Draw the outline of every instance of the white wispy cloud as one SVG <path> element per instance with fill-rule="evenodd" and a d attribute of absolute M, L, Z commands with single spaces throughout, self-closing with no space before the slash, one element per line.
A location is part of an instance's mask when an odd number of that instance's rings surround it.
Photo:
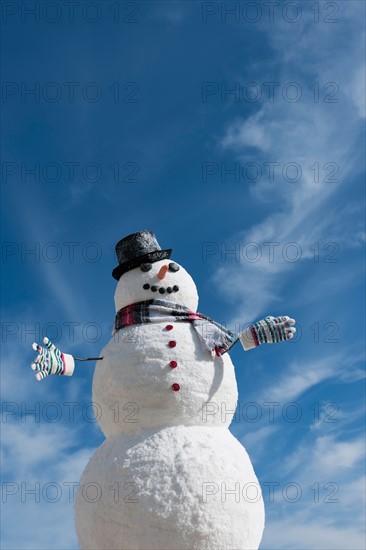
<path fill-rule="evenodd" d="M 297 265 L 283 257 L 283 247 L 292 242 L 301 247 L 301 261 L 311 259 L 311 246 L 316 242 L 334 242 L 349 247 L 360 246 L 364 240 L 362 223 L 355 221 L 349 210 L 357 210 L 357 204 L 352 202 L 342 207 L 333 203 L 336 194 L 344 189 L 347 181 L 359 173 L 361 154 L 357 146 L 359 133 L 363 125 L 364 97 L 362 74 L 364 59 L 361 35 L 347 31 L 347 39 L 339 45 L 339 26 L 332 25 L 313 25 L 307 25 L 304 20 L 296 29 L 289 29 L 288 24 L 282 21 L 267 28 L 267 37 L 278 61 L 278 73 L 276 78 L 281 84 L 295 81 L 302 92 L 302 99 L 296 103 L 285 102 L 279 93 L 275 102 L 263 101 L 258 111 L 246 118 L 237 117 L 227 123 L 226 130 L 220 141 L 220 148 L 231 153 L 242 163 L 250 161 L 276 162 L 274 182 L 269 181 L 268 175 L 250 186 L 250 193 L 259 200 L 274 203 L 275 211 L 251 227 L 231 237 L 230 242 L 257 243 L 266 253 L 256 262 L 242 260 L 239 264 L 222 264 L 214 274 L 213 279 L 219 289 L 223 287 L 237 306 L 235 318 L 253 319 L 281 298 L 281 289 Z M 289 163 L 296 163 L 300 167 L 301 179 L 293 183 L 284 180 L 282 169 Z M 363 9 L 352 2 L 352 9 L 342 16 L 359 27 Z M 269 262 L 264 243 L 280 243 L 274 249 L 273 261 Z M 309 86 L 314 82 L 318 82 L 321 90 L 319 101 L 315 101 Z M 337 103 L 324 102 L 324 95 L 332 91 Z M 319 179 L 314 173 L 315 162 L 319 169 Z M 263 82 L 268 75 L 263 67 Z M 332 181 L 326 179 L 333 171 Z M 343 221 L 352 219 L 351 226 Z M 276 299 L 273 292 L 275 286 L 277 291 Z"/>
<path fill-rule="evenodd" d="M 353 470 L 363 459 L 365 455 L 365 443 L 362 436 L 352 440 L 340 440 L 335 434 L 330 435 L 318 435 L 312 445 L 299 445 L 295 452 L 284 460 L 282 466 L 282 473 L 284 476 L 296 473 L 297 477 L 303 479 L 310 479 L 315 473 L 316 479 L 332 479 L 336 477 Z M 342 430 L 342 436 L 347 433 Z"/>
<path fill-rule="evenodd" d="M 27 263 L 27 269 L 39 279 L 38 283 L 44 290 L 42 294 L 33 294 L 34 305 L 38 299 L 40 304 L 51 313 L 50 317 L 52 321 L 56 321 L 63 314 L 73 321 L 79 321 L 82 317 L 92 319 L 90 306 L 86 297 L 75 289 L 74 270 L 77 260 L 73 261 L 72 250 L 80 250 L 80 243 L 71 241 L 65 235 L 65 222 L 62 207 L 52 218 L 52 226 L 48 227 L 51 218 L 39 216 L 31 216 L 29 212 L 47 211 L 46 201 L 41 194 L 35 195 L 29 192 L 25 200 L 17 204 L 18 216 L 17 221 L 20 239 L 14 243 L 23 251 L 19 255 L 22 263 Z M 36 250 L 36 254 L 27 255 L 26 250 Z M 44 297 L 49 297 L 49 308 L 45 302 Z M 68 241 L 68 245 L 63 241 Z M 81 258 L 84 263 L 85 258 Z"/>
<path fill-rule="evenodd" d="M 93 451 L 91 447 L 80 445 L 85 431 L 85 419 L 82 415 L 82 382 L 75 379 L 64 379 L 59 382 L 66 382 L 60 389 L 47 378 L 43 381 L 37 383 L 29 366 L 34 355 L 33 350 L 20 346 L 12 344 L 6 347 L 2 354 L 2 381 L 1 388 L 2 410 L 2 443 L 1 452 L 3 501 L 1 518 L 2 524 L 1 547 L 5 549 L 29 549 L 31 540 L 31 548 L 40 550 L 73 548 L 77 547 L 74 525 L 74 517 L 72 489 L 79 482 L 82 471 Z"/>
<path fill-rule="evenodd" d="M 365 489 L 365 477 L 363 467 L 365 456 L 365 444 L 362 435 L 348 439 L 347 426 L 343 421 L 337 425 L 338 433 L 315 435 L 309 431 L 302 430 L 303 437 L 299 443 L 293 443 L 294 449 L 288 456 L 282 454 L 277 457 L 273 450 L 273 442 L 281 437 L 281 431 L 275 426 L 259 428 L 244 437 L 244 444 L 248 444 L 250 455 L 261 456 L 266 466 L 262 466 L 259 478 L 266 507 L 266 524 L 261 549 L 289 549 L 300 550 L 313 548 L 320 549 L 362 549 L 364 537 Z M 256 470 L 257 459 L 253 461 Z"/>
<path fill-rule="evenodd" d="M 365 443 L 362 434 L 349 439 L 347 426 L 344 422 L 337 424 L 337 433 L 315 435 L 308 431 L 291 453 L 276 460 L 271 455 L 271 467 L 267 469 L 267 478 L 261 481 L 266 503 L 267 520 L 261 549 L 276 549 L 280 548 L 297 549 L 309 548 L 362 549 L 364 542 L 365 487 L 364 463 L 365 457 Z M 274 490 L 270 497 L 269 489 L 270 484 Z"/>
<path fill-rule="evenodd" d="M 329 404 L 326 400 L 319 403 L 320 414 L 318 418 L 314 418 L 314 422 L 310 426 L 310 430 L 315 430 L 319 432 L 323 431 L 326 424 L 327 433 L 339 432 L 340 427 L 340 423 L 343 430 L 349 430 L 352 424 L 363 425 L 359 423 L 364 420 L 364 408 L 362 405 L 354 409 L 350 410 L 340 409 L 338 405 L 333 403 Z"/>
<path fill-rule="evenodd" d="M 2 549 L 26 549 L 30 548 L 43 550 L 73 548 L 77 547 L 74 525 L 73 488 L 75 489 L 92 450 L 87 448 L 73 449 L 79 436 L 78 431 L 73 427 L 64 428 L 59 423 L 57 426 L 43 422 L 36 424 L 32 422 L 21 423 L 8 422 L 2 427 L 3 443 L 2 462 L 3 466 Z"/>
<path fill-rule="evenodd" d="M 336 378 L 339 380 L 352 382 L 362 376 L 363 373 L 359 366 L 360 356 L 353 354 L 350 349 L 345 348 L 340 351 L 331 355 L 325 353 L 322 357 L 316 358 L 308 358 L 305 360 L 295 360 L 285 367 L 279 376 L 277 375 L 274 380 L 270 382 L 268 386 L 261 389 L 259 400 L 270 401 L 288 402 L 296 399 L 312 387 L 328 379 Z"/>
<path fill-rule="evenodd" d="M 272 521 L 267 526 L 260 548 L 263 550 L 288 550 L 321 549 L 343 550 L 346 548 L 349 550 L 364 550 L 364 534 L 362 528 L 355 530 L 354 526 L 349 527 L 345 526 L 340 527 L 336 522 L 329 524 L 324 521 L 323 517 L 310 516 L 303 508 L 300 512 L 294 513 L 289 513 L 286 517 Z"/>
<path fill-rule="evenodd" d="M 254 422 L 247 421 L 244 404 L 239 401 L 237 413 L 233 420 L 232 429 L 237 432 L 244 445 L 257 460 L 261 459 L 266 460 L 266 455 L 271 453 L 270 449 L 274 439 L 286 441 L 288 435 L 284 433 L 283 412 L 286 406 L 294 402 L 307 425 L 306 433 L 309 437 L 312 432 L 322 435 L 325 427 L 329 436 L 330 431 L 336 436 L 356 421 L 362 419 L 364 414 L 364 407 L 360 406 L 354 410 L 341 409 L 337 403 L 329 407 L 329 399 L 323 403 L 318 403 L 319 411 L 319 417 L 313 416 L 306 419 L 304 412 L 310 410 L 304 398 L 307 392 L 315 388 L 318 384 L 326 382 L 330 385 L 335 383 L 350 384 L 365 377 L 365 371 L 359 366 L 363 361 L 363 354 L 353 354 L 351 349 L 346 348 L 339 352 L 329 355 L 325 355 L 316 359 L 296 360 L 285 366 L 280 374 L 270 376 L 268 382 L 263 384 L 252 393 L 246 396 L 245 403 L 253 403 L 257 410 L 249 411 L 248 416 L 258 414 L 258 419 Z M 302 455 L 302 448 L 298 453 L 298 461 L 303 456 L 306 464 L 307 459 L 306 454 Z"/>

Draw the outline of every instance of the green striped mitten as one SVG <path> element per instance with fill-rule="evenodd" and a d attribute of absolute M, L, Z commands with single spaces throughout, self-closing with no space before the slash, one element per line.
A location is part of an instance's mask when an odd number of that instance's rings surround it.
<path fill-rule="evenodd" d="M 46 336 L 43 340 L 46 347 L 44 349 L 36 343 L 33 343 L 33 349 L 39 352 L 35 360 L 31 365 L 32 369 L 37 371 L 35 376 L 39 381 L 52 374 L 70 376 L 74 373 L 74 359 L 71 355 L 62 353 Z"/>
<path fill-rule="evenodd" d="M 287 316 L 274 317 L 272 316 L 267 316 L 266 318 L 255 323 L 254 323 L 240 333 L 239 338 L 245 350 L 251 349 L 265 343 L 278 343 L 276 342 L 291 340 L 296 332 L 296 328 L 291 325 L 295 325 L 295 320 Z"/>

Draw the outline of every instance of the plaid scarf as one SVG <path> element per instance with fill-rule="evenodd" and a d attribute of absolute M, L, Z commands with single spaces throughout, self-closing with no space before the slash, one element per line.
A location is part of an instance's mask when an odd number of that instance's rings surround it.
<path fill-rule="evenodd" d="M 145 301 L 131 304 L 119 310 L 115 317 L 115 332 L 123 328 L 135 325 L 156 322 L 190 322 L 193 326 L 205 347 L 211 352 L 219 356 L 226 352 L 235 339 L 234 333 L 224 327 L 203 314 L 194 312 L 183 306 L 169 301 L 157 299 L 152 299 Z"/>

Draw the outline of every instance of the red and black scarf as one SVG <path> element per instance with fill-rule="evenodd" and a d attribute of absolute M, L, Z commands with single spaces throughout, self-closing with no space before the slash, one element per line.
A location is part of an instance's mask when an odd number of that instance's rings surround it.
<path fill-rule="evenodd" d="M 236 340 L 234 333 L 227 329 L 223 326 L 204 315 L 190 310 L 186 307 L 169 301 L 157 299 L 152 299 L 132 304 L 131 304 L 119 310 L 115 317 L 115 331 L 134 325 L 157 322 L 191 322 L 203 343 L 210 352 L 219 356 L 226 352 Z"/>

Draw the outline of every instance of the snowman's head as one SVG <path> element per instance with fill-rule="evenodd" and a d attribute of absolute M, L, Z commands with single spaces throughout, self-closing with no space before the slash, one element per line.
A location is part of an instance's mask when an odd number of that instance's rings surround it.
<path fill-rule="evenodd" d="M 193 279 L 183 267 L 177 263 L 169 259 L 165 259 L 151 263 L 144 263 L 137 267 L 128 271 L 121 276 L 118 282 L 114 296 L 116 312 L 122 308 L 133 303 L 139 302 L 151 299 L 162 299 L 183 305 L 193 311 L 197 311 L 198 299 L 197 290 Z"/>

